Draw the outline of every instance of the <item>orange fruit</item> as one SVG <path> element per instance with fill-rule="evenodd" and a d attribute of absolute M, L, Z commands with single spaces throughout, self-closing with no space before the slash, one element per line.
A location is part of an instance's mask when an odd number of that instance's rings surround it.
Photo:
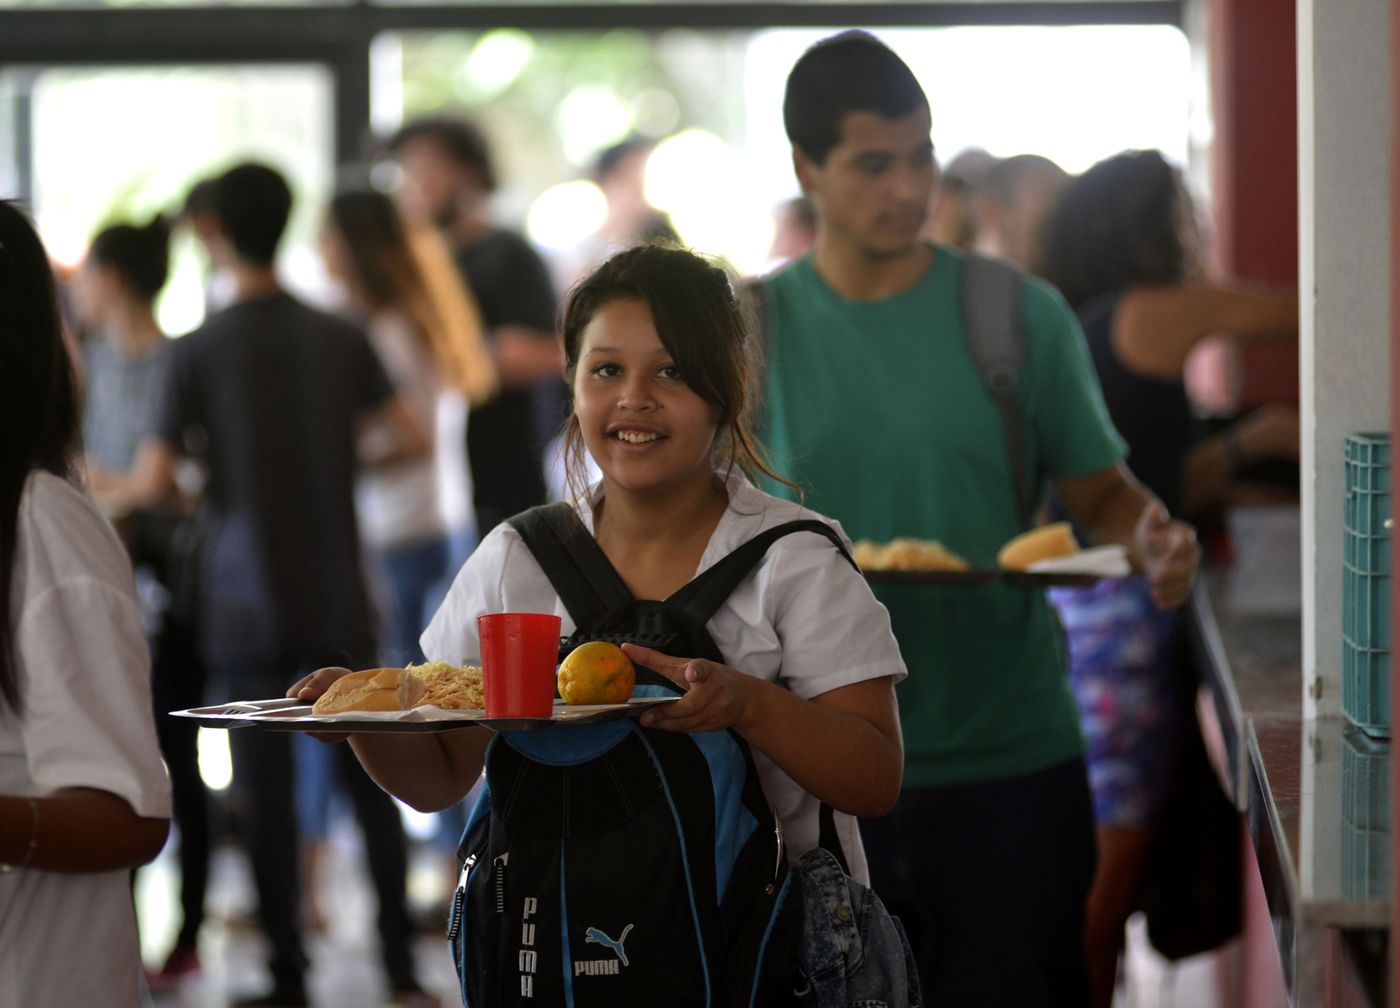
<path fill-rule="evenodd" d="M 567 705 L 625 703 L 630 698 L 635 682 L 635 671 L 631 662 L 618 646 L 603 641 L 594 641 L 583 644 L 568 655 L 560 665 L 557 675 L 558 692 Z"/>

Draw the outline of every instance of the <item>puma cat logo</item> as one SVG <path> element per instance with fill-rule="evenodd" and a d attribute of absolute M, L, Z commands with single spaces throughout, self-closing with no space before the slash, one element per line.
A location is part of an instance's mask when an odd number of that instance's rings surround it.
<path fill-rule="evenodd" d="M 629 933 L 633 929 L 633 924 L 628 924 L 624 929 L 617 940 L 613 940 L 599 929 L 592 927 L 586 929 L 585 943 L 595 943 L 612 949 L 617 955 L 623 966 L 628 966 L 628 960 L 623 946 Z"/>

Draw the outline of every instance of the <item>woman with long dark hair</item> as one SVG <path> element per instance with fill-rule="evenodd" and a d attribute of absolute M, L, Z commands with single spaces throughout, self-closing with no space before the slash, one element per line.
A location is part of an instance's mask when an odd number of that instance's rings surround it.
<path fill-rule="evenodd" d="M 169 787 L 155 740 L 148 683 L 149 661 L 126 554 L 112 530 L 73 479 L 79 420 L 73 372 L 61 329 L 49 262 L 33 226 L 13 203 L 0 201 L 0 1004 L 78 1004 L 137 1005 L 141 970 L 128 870 L 158 854 L 168 830 Z"/>
<path fill-rule="evenodd" d="M 1100 162 L 1069 183 L 1047 217 L 1034 271 L 1057 286 L 1080 318 L 1112 420 L 1128 445 L 1131 470 L 1174 514 L 1194 515 L 1220 494 L 1243 461 L 1297 452 L 1297 420 L 1281 409 L 1266 409 L 1213 437 L 1203 437 L 1182 374 L 1191 351 L 1206 337 L 1226 333 L 1239 340 L 1280 339 L 1297 334 L 1297 300 L 1293 295 L 1210 282 L 1204 272 L 1196 213 L 1180 171 L 1155 150 L 1124 152 Z M 1081 710 L 1097 825 L 1098 860 L 1088 906 L 1086 941 L 1094 1008 L 1109 1008 L 1124 929 L 1178 760 L 1180 732 L 1192 713 L 1183 702 L 1177 645 L 1178 612 L 1157 610 L 1142 578 L 1104 581 L 1091 589 L 1053 589 L 1051 595 L 1068 635 L 1071 683 Z"/>

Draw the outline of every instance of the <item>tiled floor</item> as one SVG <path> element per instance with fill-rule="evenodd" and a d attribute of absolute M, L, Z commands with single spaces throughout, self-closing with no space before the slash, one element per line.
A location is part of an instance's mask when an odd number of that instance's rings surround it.
<path fill-rule="evenodd" d="M 313 1004 L 327 1008 L 383 1008 L 389 1004 L 379 966 L 373 923 L 373 895 L 363 868 L 358 833 L 347 820 L 336 824 L 318 887 L 322 910 L 328 921 L 325 931 L 307 936 L 312 963 L 308 979 Z M 267 980 L 263 965 L 262 939 L 251 922 L 252 888 L 245 861 L 238 849 L 226 847 L 216 851 L 208 900 L 209 916 L 199 941 L 203 972 L 188 977 L 177 990 L 152 996 L 152 1008 L 226 1008 L 232 998 L 260 992 Z M 1124 976 L 1113 1008 L 1220 1008 L 1210 956 L 1172 964 L 1158 958 L 1148 945 L 1141 920 L 1131 922 Z M 459 1006 L 456 979 L 434 908 L 442 901 L 447 870 L 436 851 L 422 844 L 415 846 L 410 873 L 410 894 L 418 911 L 428 922 L 415 945 L 420 982 L 445 1008 Z M 173 937 L 177 875 L 170 849 L 138 878 L 137 899 L 142 921 L 142 945 L 148 964 L 157 965 Z"/>

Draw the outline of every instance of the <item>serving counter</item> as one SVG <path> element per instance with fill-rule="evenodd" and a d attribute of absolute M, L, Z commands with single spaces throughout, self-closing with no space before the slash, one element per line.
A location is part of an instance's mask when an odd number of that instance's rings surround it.
<path fill-rule="evenodd" d="M 1206 572 L 1193 595 L 1192 643 L 1221 729 L 1228 781 L 1246 820 L 1260 882 L 1267 901 L 1289 1001 L 1297 1006 L 1384 1004 L 1390 881 L 1390 747 L 1359 732 L 1343 717 L 1305 720 L 1302 713 L 1301 621 L 1298 615 L 1252 611 L 1223 571 Z"/>

